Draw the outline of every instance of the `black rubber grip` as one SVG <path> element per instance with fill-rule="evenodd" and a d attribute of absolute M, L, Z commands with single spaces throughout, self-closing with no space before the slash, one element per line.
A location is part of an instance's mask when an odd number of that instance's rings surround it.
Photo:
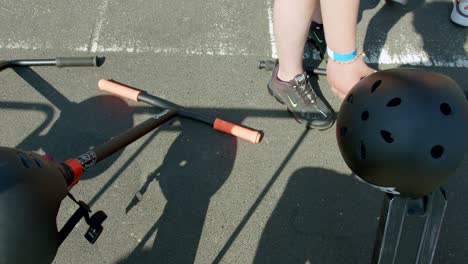
<path fill-rule="evenodd" d="M 261 60 L 259 61 L 258 62 L 258 69 L 264 69 L 268 71 L 272 71 L 274 69 L 276 62 L 275 60 Z"/>
<path fill-rule="evenodd" d="M 319 75 L 325 76 L 327 75 L 326 73 L 326 69 L 320 68 L 315 68 L 314 70 L 313 68 L 313 73 Z"/>
<path fill-rule="evenodd" d="M 5 68 L 9 65 L 9 61 L 0 61 L 0 70 L 4 69 Z"/>
<path fill-rule="evenodd" d="M 96 67 L 98 66 L 97 57 L 57 57 L 56 60 L 56 66 L 59 67 L 79 67 L 92 66 Z"/>

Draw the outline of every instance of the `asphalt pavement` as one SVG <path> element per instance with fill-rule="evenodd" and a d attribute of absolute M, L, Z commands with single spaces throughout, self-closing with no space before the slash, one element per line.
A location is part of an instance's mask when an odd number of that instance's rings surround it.
<path fill-rule="evenodd" d="M 93 246 L 82 237 L 87 227 L 81 222 L 59 250 L 55 263 L 370 263 L 383 196 L 379 191 L 352 179 L 351 172 L 342 159 L 335 138 L 335 127 L 324 131 L 308 130 L 297 122 L 267 93 L 266 85 L 272 73 L 257 69 L 257 60 L 275 57 L 274 38 L 272 34 L 271 1 L 228 0 L 152 1 L 90 1 L 2 0 L 0 6 L 0 58 L 6 60 L 18 59 L 53 58 L 57 56 L 98 56 L 105 59 L 101 67 L 66 68 L 40 67 L 7 69 L 1 72 L 0 119 L 0 145 L 45 153 L 59 160 L 77 156 L 92 147 L 144 121 L 162 110 L 107 94 L 96 87 L 99 79 L 110 78 L 205 114 L 211 114 L 264 132 L 263 141 L 255 144 L 220 133 L 203 124 L 182 118 L 178 118 L 142 138 L 85 174 L 83 179 L 72 191 L 76 197 L 91 204 L 94 210 L 104 210 L 108 215 L 104 232 Z M 384 1 L 362 0 L 358 27 L 358 44 L 365 49 L 370 65 L 375 68 L 418 67 L 446 74 L 468 91 L 467 29 L 450 23 L 451 1 L 411 1 L 408 6 L 386 5 Z M 447 184 L 448 207 L 433 263 L 468 263 L 467 158 Z M 330 91 L 325 77 L 315 77 L 311 80 L 335 110 L 339 111 L 340 102 Z M 77 207 L 66 198 L 61 207 L 57 221 L 61 227 Z M 312 65 L 325 67 L 309 49 L 305 60 Z"/>

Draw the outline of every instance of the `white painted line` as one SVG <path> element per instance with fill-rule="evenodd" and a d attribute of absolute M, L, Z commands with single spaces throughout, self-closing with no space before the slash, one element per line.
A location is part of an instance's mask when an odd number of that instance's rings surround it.
<path fill-rule="evenodd" d="M 162 47 L 143 46 L 135 45 L 119 45 L 115 44 L 111 46 L 103 46 L 99 45 L 96 52 L 110 52 L 141 53 L 147 53 L 175 55 L 180 54 L 192 55 L 227 56 L 250 56 L 254 54 L 249 54 L 245 49 L 239 49 L 235 47 L 221 47 L 190 48 L 184 48 Z M 80 52 L 80 48 L 75 50 Z"/>
<path fill-rule="evenodd" d="M 267 9 L 268 15 L 269 25 L 269 29 L 271 48 L 271 57 L 275 59 L 278 58 L 277 53 L 275 41 L 274 29 L 273 18 L 273 11 L 272 2 L 270 1 L 268 1 L 268 5 Z"/>
<path fill-rule="evenodd" d="M 1 8 L 3 8 L 1 9 L 11 14 L 14 14 L 14 12 L 2 6 Z"/>
<path fill-rule="evenodd" d="M 385 46 L 379 53 L 368 53 L 365 59 L 367 63 L 377 64 L 382 65 L 401 65 L 424 66 L 429 67 L 433 66 L 437 67 L 460 68 L 468 68 L 468 57 L 465 55 L 453 55 L 450 61 L 444 58 L 432 57 L 423 50 L 416 51 L 411 49 L 401 52 L 392 54 Z"/>
<path fill-rule="evenodd" d="M 0 49 L 19 50 L 36 50 L 51 49 L 52 45 L 49 43 L 39 43 L 38 41 L 32 40 L 26 40 L 14 41 L 10 40 L 6 43 L 1 40 L 0 41 Z"/>
<path fill-rule="evenodd" d="M 378 53 L 367 53 L 366 62 L 368 63 L 384 65 L 402 65 L 446 67 L 451 68 L 468 68 L 468 57 L 465 55 L 453 55 L 450 60 L 439 57 L 432 57 L 422 50 L 417 51 L 409 48 L 402 52 L 396 53 L 392 53 L 385 47 Z M 194 55 L 225 56 L 256 56 L 259 54 L 250 54 L 244 49 L 240 49 L 233 47 L 219 47 L 193 48 L 194 47 L 183 48 L 141 46 L 135 43 L 128 43 L 128 45 L 116 44 L 109 46 L 96 45 L 94 53 L 102 52 L 103 53 L 147 53 L 173 55 Z M 55 48 L 49 43 L 44 43 L 31 39 L 32 40 L 13 41 L 5 42 L 0 39 L 0 49 L 15 50 L 51 50 Z M 70 50 L 80 52 L 88 52 L 88 47 L 86 45 L 77 47 L 64 47 L 64 50 Z M 304 54 L 307 59 L 319 60 L 318 51 L 311 54 Z M 277 58 L 273 52 L 273 58 Z"/>
<path fill-rule="evenodd" d="M 142 45 L 139 40 L 132 39 L 119 43 L 104 44 L 99 42 L 100 37 L 105 20 L 109 0 L 103 0 L 98 9 L 98 14 L 90 43 L 79 46 L 68 46 L 55 47 L 48 42 L 42 42 L 34 37 L 30 37 L 24 40 L 8 39 L 4 40 L 0 39 L 0 49 L 15 50 L 70 50 L 79 52 L 108 53 L 146 53 L 174 55 L 243 56 L 258 56 L 259 54 L 251 53 L 245 48 L 238 48 L 232 42 L 239 33 L 234 29 L 228 29 L 228 24 L 225 14 L 226 10 L 219 12 L 224 14 L 219 17 L 220 22 L 216 24 L 216 29 L 212 34 L 210 41 L 203 46 L 187 47 L 157 47 L 149 45 Z M 398 45 L 394 48 L 390 49 L 391 45 L 385 45 L 381 51 L 369 51 L 365 60 L 369 63 L 383 65 L 416 65 L 431 67 L 431 66 L 453 68 L 468 68 L 468 56 L 465 54 L 454 54 L 450 57 L 446 56 L 437 56 L 440 54 L 428 55 L 420 46 L 408 43 L 407 45 Z M 267 10 L 269 25 L 269 33 L 271 48 L 271 58 L 277 58 L 277 53 L 274 32 L 273 9 L 273 0 L 266 0 Z M 318 52 L 315 51 L 310 54 L 303 55 L 308 59 L 319 60 Z M 215 42 L 221 38 L 224 42 Z"/>
<path fill-rule="evenodd" d="M 103 24 L 105 19 L 105 15 L 108 5 L 108 0 L 104 0 L 98 8 L 98 15 L 93 33 L 93 37 L 91 41 L 91 47 L 90 51 L 92 52 L 96 52 L 98 48 L 98 43 L 102 27 Z"/>
<path fill-rule="evenodd" d="M 80 47 L 74 48 L 70 48 L 73 50 L 85 52 L 87 52 L 89 47 L 86 43 L 85 45 Z"/>
<path fill-rule="evenodd" d="M 107 46 L 99 45 L 101 44 L 96 45 L 95 50 L 90 52 L 97 53 L 101 52 L 120 53 L 149 53 L 158 54 L 179 55 L 183 54 L 188 55 L 198 55 L 221 56 L 256 56 L 256 54 L 247 52 L 247 49 L 227 46 L 211 47 L 187 47 L 181 48 L 165 47 L 143 46 L 133 43 L 129 43 L 127 44 L 114 44 Z M 13 50 L 51 50 L 55 49 L 60 50 L 68 50 L 80 52 L 89 52 L 89 45 L 78 46 L 63 46 L 59 48 L 52 46 L 49 42 L 41 43 L 40 41 L 30 40 L 15 41 L 3 42 L 0 38 L 0 49 Z"/>

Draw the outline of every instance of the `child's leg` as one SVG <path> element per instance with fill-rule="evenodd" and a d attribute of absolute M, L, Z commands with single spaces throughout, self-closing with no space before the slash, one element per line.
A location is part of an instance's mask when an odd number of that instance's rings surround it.
<path fill-rule="evenodd" d="M 276 0 L 274 6 L 274 26 L 276 45 L 279 61 L 279 65 L 278 78 L 284 81 L 288 81 L 292 79 L 297 75 L 303 72 L 303 53 L 307 35 L 313 18 L 321 20 L 319 0 Z"/>

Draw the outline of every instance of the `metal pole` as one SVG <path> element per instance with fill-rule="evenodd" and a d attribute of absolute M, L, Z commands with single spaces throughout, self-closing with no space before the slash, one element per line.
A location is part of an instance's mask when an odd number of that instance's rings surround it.
<path fill-rule="evenodd" d="M 446 195 L 444 189 L 440 189 L 420 199 L 415 199 L 403 198 L 389 194 L 385 194 L 376 241 L 374 247 L 374 253 L 372 263 L 377 264 L 386 264 L 405 263 L 428 264 L 432 263 L 440 232 L 447 204 Z"/>

